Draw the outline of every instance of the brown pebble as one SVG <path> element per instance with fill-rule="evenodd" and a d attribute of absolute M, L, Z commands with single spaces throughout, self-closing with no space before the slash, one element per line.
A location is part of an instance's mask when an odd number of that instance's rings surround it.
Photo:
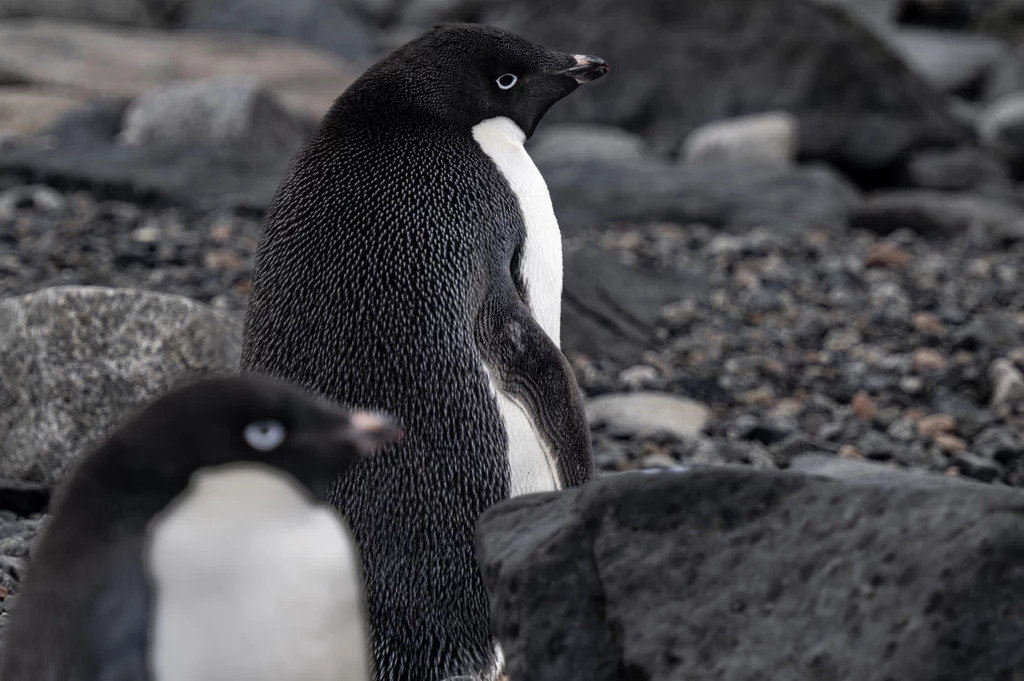
<path fill-rule="evenodd" d="M 864 454 L 859 449 L 852 445 L 846 444 L 841 447 L 839 451 L 839 457 L 846 459 L 865 459 Z"/>
<path fill-rule="evenodd" d="M 886 242 L 879 242 L 870 246 L 865 256 L 864 261 L 865 267 L 885 266 L 894 269 L 905 269 L 911 262 L 913 258 L 910 253 L 893 244 Z"/>
<path fill-rule="evenodd" d="M 7 587 L 1 586 L 0 587 L 0 600 L 3 600 L 8 596 L 9 592 Z"/>
<path fill-rule="evenodd" d="M 222 244 L 226 244 L 231 240 L 233 233 L 233 228 L 231 222 L 223 221 L 216 224 L 211 230 L 211 238 L 215 243 Z"/>
<path fill-rule="evenodd" d="M 955 428 L 955 420 L 953 416 L 946 414 L 933 414 L 922 417 L 917 423 L 917 430 L 919 435 L 924 438 L 933 439 L 939 434 L 952 432 Z"/>
<path fill-rule="evenodd" d="M 877 416 L 878 410 L 876 405 L 869 395 L 865 391 L 861 390 L 854 395 L 851 401 L 851 406 L 854 413 L 858 419 L 864 422 L 870 422 Z"/>
<path fill-rule="evenodd" d="M 232 251 L 225 249 L 219 249 L 206 252 L 204 256 L 204 266 L 209 269 L 232 271 L 241 271 L 244 267 L 244 261 Z"/>
<path fill-rule="evenodd" d="M 944 336 L 947 332 L 945 327 L 937 316 L 928 312 L 918 312 L 913 315 L 912 322 L 913 326 L 916 331 L 938 337 Z"/>
<path fill-rule="evenodd" d="M 959 437 L 950 433 L 939 433 L 934 438 L 934 442 L 942 452 L 949 454 L 960 453 L 966 451 L 968 446 L 966 441 Z"/>
<path fill-rule="evenodd" d="M 948 365 L 948 360 L 944 353 L 931 348 L 918 348 L 913 354 L 912 362 L 914 371 L 919 374 L 939 372 L 945 369 Z"/>
<path fill-rule="evenodd" d="M 960 477 L 961 473 L 959 467 L 955 466 L 951 466 L 944 470 L 944 475 L 951 477 Z"/>

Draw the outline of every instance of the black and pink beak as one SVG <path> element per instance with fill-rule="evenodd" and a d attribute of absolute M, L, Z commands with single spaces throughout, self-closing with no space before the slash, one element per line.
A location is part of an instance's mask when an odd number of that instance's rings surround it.
<path fill-rule="evenodd" d="M 599 78 L 609 71 L 609 66 L 604 60 L 596 56 L 582 55 L 572 55 L 576 62 L 576 64 L 564 70 L 558 72 L 559 74 L 571 77 L 581 84 L 590 82 Z"/>

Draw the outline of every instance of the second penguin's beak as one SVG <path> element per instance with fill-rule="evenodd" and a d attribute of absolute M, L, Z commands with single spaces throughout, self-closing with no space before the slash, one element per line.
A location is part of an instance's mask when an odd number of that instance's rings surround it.
<path fill-rule="evenodd" d="M 599 78 L 609 71 L 609 66 L 604 60 L 596 56 L 582 55 L 572 55 L 576 62 L 576 64 L 564 70 L 558 72 L 558 75 L 563 75 L 571 77 L 581 84 L 590 82 Z"/>
<path fill-rule="evenodd" d="M 348 424 L 339 431 L 344 440 L 354 442 L 359 451 L 365 456 L 388 444 L 399 441 L 403 436 L 403 429 L 392 419 L 381 414 L 368 411 L 353 411 L 350 416 Z"/>

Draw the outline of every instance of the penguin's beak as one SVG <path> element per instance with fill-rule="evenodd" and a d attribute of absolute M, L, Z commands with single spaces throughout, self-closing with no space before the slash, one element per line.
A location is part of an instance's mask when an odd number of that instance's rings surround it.
<path fill-rule="evenodd" d="M 346 441 L 355 443 L 358 450 L 365 456 L 388 444 L 399 441 L 403 436 L 403 429 L 392 419 L 384 415 L 368 411 L 356 411 L 351 413 L 348 424 L 340 429 L 339 436 Z"/>
<path fill-rule="evenodd" d="M 574 78 L 580 84 L 587 83 L 599 78 L 609 71 L 609 66 L 604 60 L 596 56 L 582 55 L 571 55 L 576 63 L 568 68 L 558 72 L 557 75 L 562 75 Z"/>

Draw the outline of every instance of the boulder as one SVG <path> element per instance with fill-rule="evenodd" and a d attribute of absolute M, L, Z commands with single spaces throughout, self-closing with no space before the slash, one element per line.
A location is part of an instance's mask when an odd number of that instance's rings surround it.
<path fill-rule="evenodd" d="M 986 36 L 957 31 L 916 28 L 905 28 L 888 35 L 888 41 L 918 74 L 937 89 L 948 92 L 960 92 L 980 85 L 993 67 L 998 63 L 1007 51 L 1007 47 L 1002 41 Z"/>
<path fill-rule="evenodd" d="M 708 421 L 710 414 L 709 409 L 698 402 L 671 394 L 652 392 L 617 393 L 605 394 L 587 401 L 586 410 L 590 427 L 603 427 L 616 436 L 633 437 L 649 435 L 666 434 L 681 440 L 691 439 L 700 435 Z"/>
<path fill-rule="evenodd" d="M 492 626 L 506 653 L 509 679 L 570 681 L 710 679 L 902 679 L 1009 678 L 1024 666 L 1024 573 L 1018 569 L 1024 550 L 1024 493 L 977 484 L 918 485 L 909 477 L 899 485 L 848 482 L 789 472 L 696 468 L 687 472 L 628 473 L 607 477 L 575 490 L 519 497 L 494 506 L 482 515 L 477 528 L 477 553 L 490 599 Z"/>
<path fill-rule="evenodd" d="M 373 51 L 374 45 L 369 24 L 363 21 L 359 13 L 351 10 L 350 3 L 332 0 L 203 0 L 185 3 L 175 27 L 183 29 L 262 35 L 285 39 L 305 46 L 324 50 L 357 62 L 365 61 Z"/>
<path fill-rule="evenodd" d="M 761 226 L 794 231 L 812 228 L 841 230 L 850 212 L 859 202 L 859 195 L 852 185 L 827 167 L 814 165 L 789 168 L 766 165 L 741 165 L 709 162 L 696 165 L 681 165 L 657 158 L 577 161 L 571 158 L 543 158 L 537 164 L 546 180 L 560 224 L 567 232 L 615 222 L 667 221 L 683 224 L 696 222 L 718 227 L 752 228 Z"/>
<path fill-rule="evenodd" d="M 79 454 L 100 442 L 130 411 L 179 382 L 208 373 L 236 370 L 241 340 L 240 321 L 183 297 L 143 291 L 86 287 L 56 287 L 19 297 L 0 300 L 0 461 L 0 477 L 54 486 Z"/>
<path fill-rule="evenodd" d="M 884 168 L 901 159 L 909 150 L 925 146 L 949 144 L 966 139 L 965 130 L 950 116 L 944 97 L 905 65 L 900 55 L 839 7 L 810 0 L 682 0 L 675 2 L 652 0 L 612 3 L 601 0 L 567 0 L 553 5 L 547 0 L 460 0 L 446 13 L 445 19 L 469 19 L 510 28 L 531 39 L 564 50 L 585 51 L 608 60 L 610 75 L 561 102 L 546 115 L 550 122 L 574 121 L 616 125 L 644 135 L 658 153 L 675 154 L 688 134 L 702 124 L 734 116 L 771 111 L 788 111 L 800 120 L 800 157 L 830 160 L 846 168 L 868 171 Z"/>
<path fill-rule="evenodd" d="M 86 107 L 89 100 L 68 90 L 24 86 L 0 87 L 0 133 L 21 137 L 32 137 L 44 131 L 71 112 Z"/>
<path fill-rule="evenodd" d="M 181 149 L 202 146 L 221 148 L 239 147 L 292 155 L 305 138 L 308 130 L 283 107 L 273 92 L 264 88 L 252 77 L 221 76 L 195 81 L 187 81 L 171 84 L 148 92 L 135 99 L 126 109 L 120 139 L 124 144 L 143 145 L 164 145 Z"/>
<path fill-rule="evenodd" d="M 989 248 L 1024 240 L 1024 210 L 1014 203 L 967 192 L 944 192 L 924 190 L 896 190 L 874 194 L 853 210 L 850 220 L 852 226 L 868 229 L 880 234 L 887 234 L 902 228 L 906 228 L 926 236 L 951 237 L 968 232 L 978 244 Z"/>
<path fill-rule="evenodd" d="M 711 161 L 735 163 L 766 164 L 784 166 L 791 165 L 797 153 L 798 129 L 798 119 L 785 112 L 768 112 L 707 123 L 694 130 L 683 144 L 682 158 L 688 162 L 702 162 Z"/>
<path fill-rule="evenodd" d="M 314 120 L 319 119 L 335 99 L 359 74 L 360 70 L 329 54 L 270 37 L 190 31 L 172 32 L 118 29 L 78 23 L 42 20 L 0 20 L 0 79 L 36 85 L 67 88 L 83 96 L 121 98 L 132 98 L 169 82 L 200 79 L 222 75 L 251 76 L 278 95 L 286 107 L 298 115 Z"/>
<path fill-rule="evenodd" d="M 972 146 L 964 146 L 951 149 L 929 149 L 920 151 L 912 156 L 907 165 L 908 176 L 911 184 L 917 188 L 944 190 L 976 190 L 986 193 L 1008 193 L 1011 187 L 1010 171 L 1006 163 L 991 152 Z"/>
<path fill-rule="evenodd" d="M 125 26 L 146 27 L 158 25 L 179 6 L 187 0 L 69 0 L 0 0 L 0 19 L 32 17 L 63 19 L 95 23 Z"/>
<path fill-rule="evenodd" d="M 565 123 L 542 127 L 527 144 L 527 150 L 536 163 L 556 162 L 567 159 L 578 162 L 593 160 L 613 161 L 623 159 L 641 159 L 651 155 L 642 136 L 611 126 Z"/>
<path fill-rule="evenodd" d="M 695 273 L 686 273 L 670 268 L 638 263 L 628 258 L 626 254 L 604 249 L 592 243 L 579 246 L 569 242 L 564 250 L 564 282 L 561 342 L 562 348 L 568 355 L 580 354 L 593 358 L 608 359 L 620 366 L 629 366 L 643 360 L 644 354 L 658 347 L 657 329 L 664 307 L 686 298 L 705 299 L 709 293 L 708 280 Z"/>

